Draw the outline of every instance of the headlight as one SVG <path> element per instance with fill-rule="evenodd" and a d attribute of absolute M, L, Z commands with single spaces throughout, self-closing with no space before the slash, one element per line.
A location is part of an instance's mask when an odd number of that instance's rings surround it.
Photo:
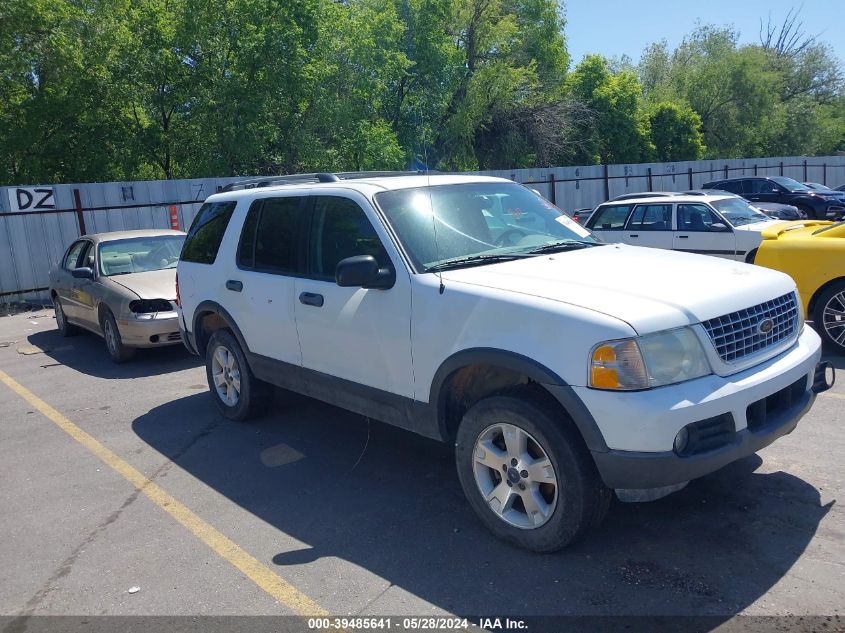
<path fill-rule="evenodd" d="M 640 337 L 604 342 L 594 348 L 591 356 L 590 377 L 590 387 L 613 390 L 641 390 L 681 382 L 710 374 L 711 370 L 699 341 L 692 328 L 685 327 Z"/>
<path fill-rule="evenodd" d="M 130 311 L 136 314 L 151 314 L 159 312 L 168 312 L 173 311 L 173 306 L 169 301 L 162 299 L 154 299 L 148 300 L 142 299 L 140 300 L 134 300 L 129 303 L 129 307 Z"/>

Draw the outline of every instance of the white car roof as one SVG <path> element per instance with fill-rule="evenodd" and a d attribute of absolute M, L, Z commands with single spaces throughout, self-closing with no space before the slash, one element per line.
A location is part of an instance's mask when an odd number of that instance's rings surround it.
<path fill-rule="evenodd" d="M 380 176 L 344 179 L 332 182 L 302 182 L 273 184 L 266 186 L 223 192 L 211 196 L 206 200 L 211 202 L 264 197 L 269 194 L 307 190 L 330 190 L 345 189 L 358 191 L 366 195 L 372 195 L 381 191 L 405 189 L 417 187 L 473 183 L 510 183 L 514 182 L 503 178 L 475 175 L 447 175 L 443 174 Z"/>
<path fill-rule="evenodd" d="M 709 203 L 714 201 L 732 198 L 738 198 L 738 196 L 728 193 L 720 193 L 696 195 L 694 194 L 673 193 L 668 195 L 663 194 L 653 195 L 644 194 L 643 196 L 635 198 L 628 198 L 621 200 L 611 200 L 603 203 L 599 206 L 612 205 L 627 205 L 651 202 L 656 204 L 663 203 L 686 203 L 705 202 Z"/>

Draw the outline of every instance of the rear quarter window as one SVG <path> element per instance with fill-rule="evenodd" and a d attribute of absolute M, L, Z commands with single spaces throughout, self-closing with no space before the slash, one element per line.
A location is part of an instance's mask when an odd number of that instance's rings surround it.
<path fill-rule="evenodd" d="M 181 261 L 205 264 L 213 264 L 215 260 L 226 229 L 236 205 L 235 201 L 204 203 L 194 220 L 186 237 L 180 257 Z"/>

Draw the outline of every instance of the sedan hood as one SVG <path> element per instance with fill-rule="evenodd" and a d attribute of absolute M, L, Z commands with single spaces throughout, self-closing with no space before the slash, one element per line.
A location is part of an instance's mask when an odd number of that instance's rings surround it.
<path fill-rule="evenodd" d="M 176 295 L 175 282 L 176 268 L 161 270 L 108 276 L 109 280 L 124 287 L 138 295 L 142 299 L 164 299 L 170 301 L 175 301 Z"/>
<path fill-rule="evenodd" d="M 769 219 L 739 226 L 732 227 L 737 230 L 752 231 L 761 232 L 774 224 L 783 221 L 778 219 Z"/>
<path fill-rule="evenodd" d="M 795 284 L 789 276 L 776 271 L 720 258 L 656 249 L 615 244 L 443 272 L 447 293 L 450 281 L 553 300 L 600 312 L 623 320 L 641 334 L 697 323 L 773 299 L 794 290 Z"/>

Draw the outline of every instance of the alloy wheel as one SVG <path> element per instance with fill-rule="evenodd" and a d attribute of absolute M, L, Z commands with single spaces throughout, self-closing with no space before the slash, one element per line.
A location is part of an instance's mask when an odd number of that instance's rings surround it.
<path fill-rule="evenodd" d="M 512 424 L 500 423 L 488 427 L 477 437 L 473 452 L 473 471 L 476 483 L 489 508 L 500 518 L 509 524 L 522 529 L 535 529 L 546 523 L 554 513 L 558 495 L 558 482 L 554 467 L 546 451 L 537 440 L 523 429 Z"/>
<path fill-rule="evenodd" d="M 824 307 L 822 315 L 823 327 L 833 342 L 842 347 L 845 347 L 845 289 L 843 291 L 833 295 Z"/>
<path fill-rule="evenodd" d="M 221 345 L 214 350 L 212 357 L 211 370 L 215 388 L 218 396 L 227 406 L 233 407 L 237 405 L 240 396 L 241 384 L 240 371 L 236 357 L 229 349 Z"/>

